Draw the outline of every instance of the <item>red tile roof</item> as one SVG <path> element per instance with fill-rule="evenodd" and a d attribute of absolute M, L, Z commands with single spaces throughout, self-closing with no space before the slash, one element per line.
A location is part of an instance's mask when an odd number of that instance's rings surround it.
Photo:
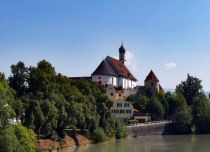
<path fill-rule="evenodd" d="M 128 69 L 125 64 L 124 64 L 120 61 L 116 59 L 109 56 L 107 56 L 105 60 L 107 60 L 113 68 L 115 72 L 116 72 L 118 76 L 123 76 L 121 77 L 127 78 L 132 80 L 137 81 L 137 80 Z"/>
<path fill-rule="evenodd" d="M 137 81 L 137 80 L 128 69 L 122 62 L 116 59 L 109 56 L 107 56 L 101 63 L 93 73 L 92 75 L 112 75 L 114 76 L 127 78 L 133 80 L 133 81 Z"/>
<path fill-rule="evenodd" d="M 152 70 L 151 70 L 149 74 L 146 78 L 145 81 L 150 81 L 151 80 L 159 82 L 158 78 L 156 76 Z"/>

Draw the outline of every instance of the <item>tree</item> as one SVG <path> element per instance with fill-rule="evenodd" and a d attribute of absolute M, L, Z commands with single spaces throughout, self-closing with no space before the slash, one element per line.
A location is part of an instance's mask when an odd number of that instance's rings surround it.
<path fill-rule="evenodd" d="M 30 100 L 32 99 L 28 100 L 29 105 L 27 109 L 26 108 L 25 117 L 24 125 L 33 130 L 37 133 L 38 137 L 39 140 L 40 137 L 41 129 L 44 122 L 44 115 L 42 111 L 40 106 L 39 101 L 35 100 Z"/>
<path fill-rule="evenodd" d="M 192 129 L 192 113 L 190 107 L 186 108 L 186 109 L 181 111 L 176 114 L 174 119 L 173 122 L 174 128 L 176 132 L 176 133 L 181 134 L 187 134 L 191 133 Z"/>
<path fill-rule="evenodd" d="M 15 114 L 13 109 L 12 109 L 10 105 L 9 105 L 4 101 L 1 99 L 0 100 L 0 129 L 4 129 L 8 127 L 10 124 L 10 120 L 14 118 L 15 118 Z"/>
<path fill-rule="evenodd" d="M 16 94 L 18 98 L 22 96 L 26 95 L 27 91 L 27 82 L 29 73 L 29 69 L 27 68 L 23 62 L 19 61 L 15 66 L 14 63 L 11 67 L 12 76 L 9 77 L 9 84 L 16 92 Z"/>
<path fill-rule="evenodd" d="M 187 77 L 187 80 L 180 83 L 182 84 L 178 85 L 176 91 L 179 92 L 183 94 L 186 100 L 188 105 L 192 105 L 193 99 L 199 97 L 203 92 L 202 88 L 203 88 L 201 84 L 201 80 L 198 79 L 198 78 L 191 76 L 188 73 Z"/>
<path fill-rule="evenodd" d="M 133 102 L 132 102 L 135 109 L 136 109 L 144 113 L 146 112 L 146 108 L 148 103 L 149 103 L 149 99 L 145 96 L 141 95 L 141 96 L 134 98 Z"/>
<path fill-rule="evenodd" d="M 165 95 L 164 92 L 159 92 L 161 93 L 157 93 L 157 97 L 162 104 L 165 111 L 165 116 L 164 116 L 167 120 L 169 116 L 169 111 L 170 113 L 169 108 L 169 103 L 167 99 L 169 99 L 166 97 L 171 96 L 171 93 L 169 92 L 168 91 Z"/>
<path fill-rule="evenodd" d="M 193 120 L 195 125 L 196 131 L 196 133 L 210 133 L 210 103 L 206 96 L 204 94 L 200 96 L 199 97 L 194 99 L 192 107 L 193 113 Z"/>
<path fill-rule="evenodd" d="M 55 104 L 58 99 L 56 84 L 56 73 L 54 68 L 50 63 L 45 60 L 41 60 L 37 65 L 37 67 L 30 67 L 30 71 L 28 81 L 29 86 L 28 90 L 28 94 L 25 96 L 24 101 L 26 109 L 25 116 L 25 122 L 24 124 L 32 129 L 38 134 L 38 139 L 41 133 L 42 134 L 46 137 L 49 137 L 53 134 L 53 130 L 57 128 L 57 114 L 58 110 L 55 106 Z"/>
<path fill-rule="evenodd" d="M 30 67 L 30 72 L 28 82 L 29 87 L 29 91 L 33 93 L 35 95 L 41 95 L 41 98 L 47 98 L 51 97 L 52 93 L 55 92 L 56 88 L 56 73 L 54 68 L 50 63 L 45 60 L 41 60 L 43 61 L 38 62 L 37 67 Z"/>
<path fill-rule="evenodd" d="M 52 136 L 53 132 L 54 129 L 57 128 L 57 123 L 58 111 L 56 107 L 54 105 L 53 101 L 45 100 L 43 100 L 41 104 L 41 107 L 40 107 L 44 117 L 44 119 L 43 123 L 41 127 L 42 127 L 42 130 L 41 130 L 44 134 L 45 136 L 50 137 Z"/>
<path fill-rule="evenodd" d="M 164 118 L 165 111 L 164 110 L 163 106 L 160 101 L 156 98 L 152 98 L 152 100 L 151 98 L 147 106 L 147 111 L 152 115 L 152 119 L 155 120 L 160 120 Z"/>
<path fill-rule="evenodd" d="M 5 128 L 9 126 L 9 120 L 15 118 L 15 114 L 13 109 L 11 108 L 14 106 L 14 102 L 15 102 L 13 94 L 14 94 L 13 90 L 8 86 L 8 83 L 5 78 L 4 74 L 0 73 L 0 129 Z"/>
<path fill-rule="evenodd" d="M 184 97 L 182 94 L 176 93 L 178 94 L 173 94 L 172 96 L 168 97 L 169 111 L 169 116 L 173 116 L 172 117 L 174 116 L 179 112 L 185 109 L 187 105 L 186 102 L 185 98 Z"/>

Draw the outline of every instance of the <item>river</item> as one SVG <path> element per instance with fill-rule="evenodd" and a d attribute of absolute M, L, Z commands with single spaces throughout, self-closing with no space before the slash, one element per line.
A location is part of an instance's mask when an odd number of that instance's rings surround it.
<path fill-rule="evenodd" d="M 181 135 L 177 136 L 173 135 L 174 136 L 170 136 L 166 135 L 168 136 L 140 136 L 136 138 L 130 137 L 123 139 L 115 141 L 102 143 L 100 144 L 95 144 L 86 146 L 82 146 L 74 149 L 69 150 L 69 152 L 210 152 L 210 135 Z"/>

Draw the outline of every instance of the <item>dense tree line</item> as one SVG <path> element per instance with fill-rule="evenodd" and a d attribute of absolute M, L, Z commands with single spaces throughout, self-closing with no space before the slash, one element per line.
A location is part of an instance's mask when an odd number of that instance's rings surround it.
<path fill-rule="evenodd" d="M 126 134 L 123 123 L 117 119 L 112 117 L 109 110 L 112 105 L 112 102 L 108 100 L 104 87 L 96 83 L 83 80 L 73 80 L 61 74 L 57 74 L 54 67 L 50 63 L 45 60 L 39 61 L 36 67 L 26 67 L 23 61 L 11 66 L 12 75 L 9 78 L 9 85 L 16 92 L 15 97 L 16 102 L 13 107 L 17 118 L 21 120 L 23 125 L 33 130 L 38 136 L 38 140 L 42 135 L 42 138 L 52 138 L 56 140 L 63 138 L 66 133 L 66 130 L 78 130 L 88 132 L 90 138 L 96 138 L 96 134 L 104 134 L 103 140 L 109 138 L 115 137 L 117 138 L 124 137 Z M 101 130 L 103 131 L 96 131 Z"/>
<path fill-rule="evenodd" d="M 144 113 L 150 113 L 152 117 L 152 120 L 161 120 L 165 119 L 172 120 L 175 132 L 179 134 L 188 134 L 193 132 L 196 133 L 210 133 L 210 102 L 208 98 L 204 94 L 203 88 L 201 84 L 201 80 L 193 76 L 187 75 L 187 79 L 178 85 L 177 85 L 175 93 L 168 92 L 164 93 L 165 92 L 159 92 L 154 96 L 147 96 L 143 95 L 133 96 L 133 95 L 128 97 L 127 100 L 132 102 L 135 108 Z"/>

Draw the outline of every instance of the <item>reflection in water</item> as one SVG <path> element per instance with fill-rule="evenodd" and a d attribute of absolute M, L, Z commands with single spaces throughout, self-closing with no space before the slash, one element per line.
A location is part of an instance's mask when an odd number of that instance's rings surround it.
<path fill-rule="evenodd" d="M 77 148 L 69 150 L 69 152 L 210 152 L 210 135 L 205 135 L 187 136 L 182 135 L 184 136 L 179 135 L 181 136 L 149 136 L 134 138 L 128 138 L 116 141 L 110 142 L 105 142 L 105 143 L 86 146 L 77 147 Z"/>

